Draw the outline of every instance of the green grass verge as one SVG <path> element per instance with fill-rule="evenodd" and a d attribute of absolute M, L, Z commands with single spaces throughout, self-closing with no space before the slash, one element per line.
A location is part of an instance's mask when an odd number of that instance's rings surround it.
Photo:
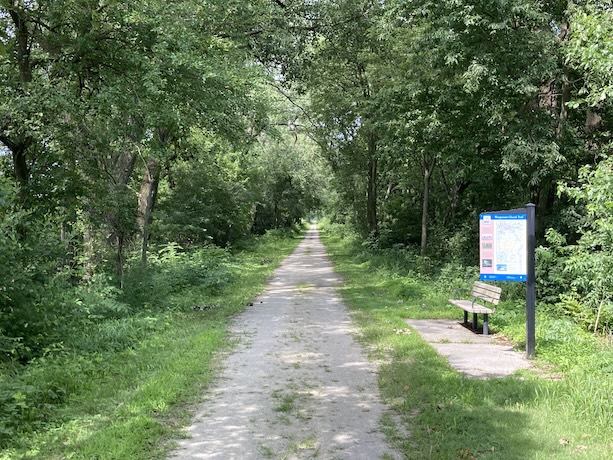
<path fill-rule="evenodd" d="M 358 240 L 324 232 L 324 240 L 337 271 L 345 278 L 342 294 L 361 330 L 361 338 L 380 365 L 379 382 L 383 397 L 398 416 L 384 420 L 390 438 L 409 459 L 613 459 L 613 396 L 612 349 L 555 318 L 539 313 L 539 327 L 537 331 L 537 351 L 540 366 L 548 366 L 548 372 L 557 374 L 557 378 L 547 378 L 527 372 L 509 378 L 485 380 L 469 379 L 457 373 L 417 333 L 397 333 L 407 331 L 406 318 L 460 318 L 458 310 L 446 304 L 455 287 L 462 286 L 471 275 L 446 271 L 432 274 L 427 260 L 414 260 L 410 269 L 381 253 L 365 250 Z M 492 318 L 493 327 L 521 343 L 524 320 L 517 302 L 507 301 L 502 304 Z M 560 329 L 557 333 L 547 329 L 556 323 Z"/>
<path fill-rule="evenodd" d="M 19 420 L 33 420 L 16 434 L 13 426 L 11 439 L 0 452 L 1 460 L 34 459 L 79 459 L 130 460 L 164 458 L 173 445 L 173 440 L 181 436 L 180 428 L 189 421 L 193 407 L 216 374 L 217 366 L 217 352 L 229 347 L 228 326 L 232 317 L 246 306 L 249 300 L 262 290 L 275 267 L 296 247 L 301 238 L 266 235 L 231 256 L 229 261 L 234 275 L 231 282 L 212 296 L 210 290 L 191 287 L 173 296 L 173 312 L 160 312 L 131 319 L 129 324 L 141 335 L 143 328 L 148 328 L 147 336 L 138 340 L 134 345 L 116 352 L 77 354 L 66 354 L 40 359 L 18 374 L 3 372 L 0 376 L 0 383 L 18 379 L 21 390 L 3 396 L 3 401 L 10 401 L 3 409 L 12 411 Z M 34 406 L 29 400 L 35 396 L 51 403 Z M 212 308 L 193 310 L 191 305 L 208 305 Z M 10 414 L 4 414 L 2 420 L 10 420 Z M 0 424 L 0 432 L 9 428 Z"/>

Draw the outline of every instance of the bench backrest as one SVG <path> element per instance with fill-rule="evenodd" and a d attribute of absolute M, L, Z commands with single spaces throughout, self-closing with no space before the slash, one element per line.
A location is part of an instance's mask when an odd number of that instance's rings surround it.
<path fill-rule="evenodd" d="M 496 305 L 498 304 L 501 296 L 502 288 L 483 283 L 475 280 L 472 290 L 472 294 L 473 298 L 478 298 L 486 301 Z"/>

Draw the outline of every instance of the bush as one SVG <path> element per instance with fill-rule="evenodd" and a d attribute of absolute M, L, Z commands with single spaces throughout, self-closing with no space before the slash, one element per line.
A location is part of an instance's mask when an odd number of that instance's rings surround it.
<path fill-rule="evenodd" d="M 135 258 L 129 262 L 124 279 L 124 289 L 120 300 L 138 309 L 146 308 L 167 309 L 173 306 L 166 303 L 172 294 L 192 286 L 196 286 L 200 289 L 207 291 L 211 294 L 215 294 L 232 280 L 233 274 L 228 262 L 229 253 L 227 249 L 218 248 L 213 245 L 190 251 L 186 251 L 179 245 L 175 243 L 169 243 L 159 247 L 157 251 L 153 251 L 149 257 L 147 266 L 143 267 L 140 259 Z"/>
<path fill-rule="evenodd" d="M 595 167 L 584 166 L 580 171 L 579 185 L 572 187 L 563 187 L 563 191 L 578 203 L 585 204 L 586 215 L 582 223 L 581 234 L 576 246 L 566 248 L 568 256 L 564 263 L 564 270 L 571 282 L 562 292 L 577 297 L 577 305 L 581 311 L 576 317 L 585 323 L 586 318 L 593 318 L 589 325 L 589 329 L 613 330 L 613 315 L 610 305 L 613 301 L 613 279 L 610 275 L 613 271 L 613 200 L 613 158 L 606 158 Z"/>
<path fill-rule="evenodd" d="M 73 390 L 87 382 L 90 367 L 89 361 L 82 357 L 72 356 L 70 360 L 64 359 L 43 359 L 30 363 L 26 371 L 9 378 L 0 380 L 0 446 L 5 446 L 10 439 L 16 435 L 31 432 L 42 427 Z"/>
<path fill-rule="evenodd" d="M 406 276 L 393 275 L 389 276 L 386 282 L 386 286 L 394 296 L 402 300 L 415 300 L 420 299 L 424 296 L 426 292 L 422 283 L 413 277 L 412 276 L 404 277 Z"/>
<path fill-rule="evenodd" d="M 546 230 L 546 240 L 549 245 L 548 247 L 542 246 L 536 248 L 536 264 L 535 268 L 536 280 L 536 289 L 538 301 L 546 304 L 553 305 L 559 302 L 560 298 L 560 294 L 565 292 L 572 281 L 569 276 L 566 266 L 570 249 L 566 245 L 566 238 L 553 229 Z"/>
<path fill-rule="evenodd" d="M 443 263 L 453 263 L 466 266 L 477 266 L 479 259 L 478 229 L 476 219 L 463 222 L 448 229 L 436 224 L 430 233 L 428 244 L 428 252 L 436 254 L 436 258 Z"/>
<path fill-rule="evenodd" d="M 333 222 L 329 218 L 324 218 L 318 223 L 318 227 L 323 234 L 332 235 L 338 238 L 343 239 L 355 240 L 356 242 L 360 237 L 358 231 L 351 226 L 345 224 Z"/>
<path fill-rule="evenodd" d="M 0 274 L 4 294 L 0 300 L 0 320 L 3 324 L 0 334 L 0 348 L 4 358 L 16 359 L 23 362 L 37 356 L 47 347 L 61 339 L 67 324 L 72 322 L 74 304 L 67 293 L 71 289 L 69 284 L 62 273 L 52 273 L 40 266 L 27 264 L 24 253 L 17 255 L 15 262 L 11 267 L 12 275 L 8 276 Z"/>
<path fill-rule="evenodd" d="M 441 269 L 437 278 L 436 283 L 438 287 L 446 292 L 453 293 L 464 291 L 470 291 L 472 285 L 479 277 L 479 268 L 476 266 L 466 266 L 456 263 L 451 262 L 444 265 Z"/>
<path fill-rule="evenodd" d="M 92 322 L 123 318 L 133 313 L 133 309 L 127 304 L 118 300 L 122 293 L 120 289 L 113 285 L 110 277 L 103 275 L 94 275 L 89 282 L 77 286 L 74 290 L 75 303 L 77 304 L 81 320 Z"/>
<path fill-rule="evenodd" d="M 175 166 L 174 186 L 167 189 L 160 196 L 152 231 L 155 241 L 160 244 L 166 241 L 176 241 L 183 245 L 202 244 L 213 243 L 220 246 L 234 243 L 248 234 L 252 220 L 252 208 L 254 201 L 246 187 L 245 179 L 235 171 L 236 167 L 221 154 L 220 158 L 211 157 L 208 161 L 190 162 L 179 161 Z M 210 167 L 213 163 L 217 167 Z"/>

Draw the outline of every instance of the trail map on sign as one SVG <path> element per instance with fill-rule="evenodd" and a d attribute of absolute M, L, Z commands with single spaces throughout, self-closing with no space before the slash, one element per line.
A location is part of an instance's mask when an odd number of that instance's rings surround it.
<path fill-rule="evenodd" d="M 527 213 L 485 213 L 480 215 L 480 279 L 496 281 L 527 281 Z"/>

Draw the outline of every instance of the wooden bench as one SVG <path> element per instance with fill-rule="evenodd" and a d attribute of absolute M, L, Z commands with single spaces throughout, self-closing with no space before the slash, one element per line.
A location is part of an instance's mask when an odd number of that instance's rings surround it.
<path fill-rule="evenodd" d="M 483 335 L 488 335 L 488 316 L 495 312 L 495 307 L 499 302 L 502 290 L 501 288 L 477 281 L 472 286 L 472 300 L 462 300 L 450 299 L 449 303 L 464 310 L 464 324 L 468 324 L 468 313 L 473 313 L 473 318 L 472 329 L 476 332 L 478 324 L 478 314 L 484 314 L 483 329 Z M 489 308 L 476 302 L 479 300 L 487 302 L 493 306 L 493 308 Z"/>

